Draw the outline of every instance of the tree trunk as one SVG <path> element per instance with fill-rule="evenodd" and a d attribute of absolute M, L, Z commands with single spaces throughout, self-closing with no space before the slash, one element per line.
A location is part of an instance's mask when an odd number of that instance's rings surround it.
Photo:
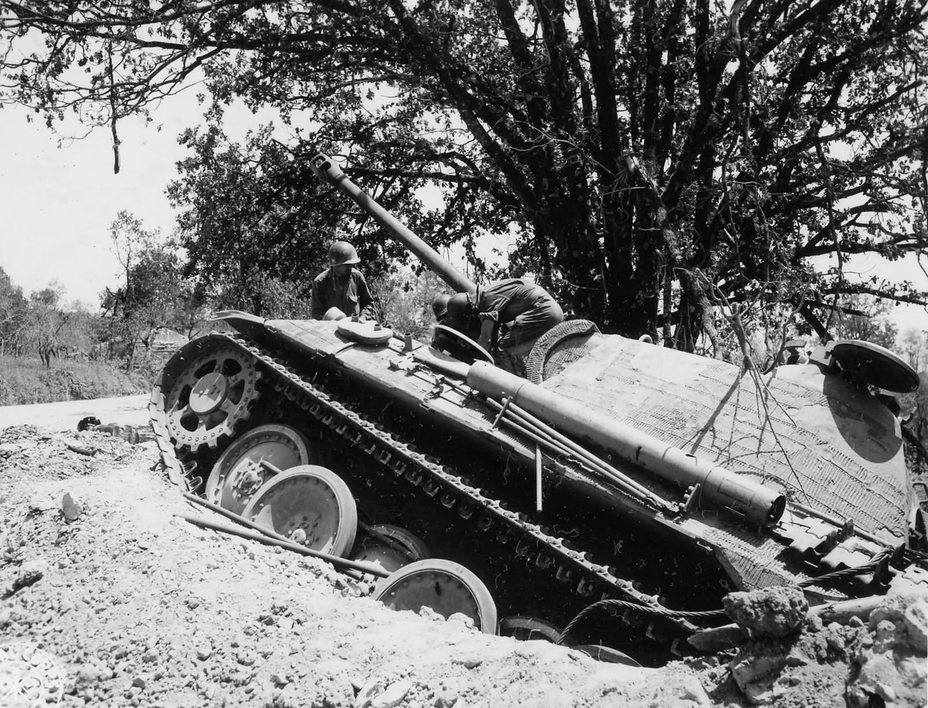
<path fill-rule="evenodd" d="M 600 249 L 594 233 L 592 233 L 583 207 L 574 203 L 569 205 L 563 203 L 544 210 L 536 215 L 534 226 L 540 241 L 557 245 L 553 257 L 554 265 L 563 273 L 575 274 L 573 280 L 562 285 L 553 294 L 565 310 L 575 317 L 601 319 L 606 303 L 601 270 Z M 549 258 L 552 254 L 542 252 L 540 256 Z M 541 283 L 547 287 L 551 287 L 550 278 L 548 283 Z"/>
<path fill-rule="evenodd" d="M 125 369 L 126 373 L 130 373 L 132 369 L 134 363 L 135 349 L 135 342 L 131 342 L 127 345 L 126 356 L 126 365 Z"/>

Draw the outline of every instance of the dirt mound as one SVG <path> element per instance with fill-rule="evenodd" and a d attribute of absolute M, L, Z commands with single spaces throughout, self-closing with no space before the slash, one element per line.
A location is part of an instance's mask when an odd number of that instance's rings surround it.
<path fill-rule="evenodd" d="M 922 706 L 926 699 L 926 664 L 925 629 L 928 604 L 925 597 L 894 597 L 870 612 L 868 621 L 853 616 L 846 624 L 835 622 L 824 624 L 818 616 L 808 617 L 804 631 L 787 638 L 759 637 L 743 645 L 730 664 L 732 678 L 751 704 L 802 707 L 810 705 L 846 705 L 861 708 L 877 705 Z"/>
<path fill-rule="evenodd" d="M 38 693 L 64 704 L 341 706 L 612 705 L 628 701 L 704 705 L 709 703 L 693 671 L 677 666 L 670 681 L 651 671 L 598 663 L 580 652 L 539 642 L 522 642 L 478 633 L 459 622 L 445 620 L 432 614 L 396 613 L 361 595 L 363 587 L 316 560 L 197 528 L 172 516 L 203 511 L 186 503 L 160 473 L 153 444 L 137 445 L 97 433 L 49 435 L 24 426 L 0 434 L 0 550 L 0 594 L 6 595 L 0 621 L 6 655 L 0 657 L 0 704 L 28 703 Z M 81 511 L 68 523 L 62 503 L 65 493 Z M 73 448 L 96 451 L 90 456 Z"/>
<path fill-rule="evenodd" d="M 925 600 L 894 600 L 861 622 L 825 624 L 813 615 L 787 637 L 755 636 L 736 648 L 654 670 L 599 663 L 577 651 L 541 642 L 522 642 L 478 633 L 463 623 L 430 613 L 392 612 L 365 596 L 367 588 L 323 563 L 252 542 L 196 528 L 173 515 L 210 513 L 186 503 L 160 470 L 153 442 L 137 445 L 97 432 L 50 434 L 25 426 L 0 432 L 0 704 L 133 705 L 365 706 L 426 706 L 463 708 L 476 706 L 781 705 L 922 705 L 925 694 Z"/>

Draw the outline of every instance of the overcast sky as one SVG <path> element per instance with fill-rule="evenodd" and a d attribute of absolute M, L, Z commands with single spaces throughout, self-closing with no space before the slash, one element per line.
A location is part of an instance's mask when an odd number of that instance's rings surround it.
<path fill-rule="evenodd" d="M 166 101 L 153 114 L 155 121 L 148 125 L 134 118 L 120 122 L 121 172 L 114 175 L 110 131 L 98 129 L 82 140 L 62 140 L 40 123 L 26 123 L 24 110 L 7 106 L 0 111 L 0 266 L 27 294 L 57 281 L 64 288 L 66 301 L 80 300 L 95 308 L 102 289 L 119 285 L 119 267 L 110 243 L 109 227 L 120 210 L 127 210 L 142 220 L 146 228 L 170 235 L 175 217 L 165 195 L 166 184 L 176 175 L 175 163 L 186 155 L 177 142 L 177 134 L 198 122 L 202 113 L 192 90 Z M 912 259 L 887 266 L 876 261 L 856 264 L 859 270 L 893 274 L 928 289 L 928 280 Z M 897 308 L 896 322 L 902 329 L 913 326 L 928 330 L 928 315 L 923 308 Z M 237 133 L 257 125 L 258 121 L 243 110 L 233 113 Z"/>
<path fill-rule="evenodd" d="M 120 125 L 121 173 L 113 174 L 113 153 L 109 131 L 97 130 L 82 140 L 62 140 L 41 123 L 26 123 L 25 111 L 7 106 L 0 111 L 0 201 L 3 217 L 0 227 L 0 265 L 15 283 L 28 292 L 43 288 L 55 280 L 64 287 L 66 300 L 78 299 L 96 306 L 99 291 L 118 282 L 118 264 L 110 244 L 109 227 L 120 210 L 131 211 L 150 229 L 159 228 L 169 234 L 174 215 L 165 196 L 165 187 L 175 172 L 174 163 L 183 156 L 175 137 L 186 124 L 181 114 L 173 111 L 159 132 L 156 124 L 145 127 L 140 120 L 126 120 Z"/>

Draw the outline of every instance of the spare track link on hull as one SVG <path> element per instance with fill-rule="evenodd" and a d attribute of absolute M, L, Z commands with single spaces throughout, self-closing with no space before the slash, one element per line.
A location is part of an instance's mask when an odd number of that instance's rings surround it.
<path fill-rule="evenodd" d="M 448 468 L 411 448 L 407 443 L 337 401 L 268 352 L 257 347 L 239 335 L 213 333 L 208 336 L 223 339 L 225 344 L 238 347 L 250 355 L 283 383 L 283 395 L 320 423 L 401 480 L 442 504 L 450 512 L 453 508 L 462 519 L 471 520 L 480 532 L 489 532 L 495 528 L 497 543 L 510 548 L 514 556 L 532 560 L 541 569 L 548 569 L 560 584 L 571 584 L 572 591 L 590 602 L 616 597 L 654 608 L 666 609 L 653 598 L 634 589 L 631 581 L 614 575 L 607 567 L 588 561 L 582 552 L 571 549 L 562 540 L 507 509 L 497 500 L 488 497 L 480 490 L 467 484 Z M 170 440 L 164 419 L 163 392 L 155 387 L 149 409 L 163 463 L 172 481 L 191 484 Z M 685 619 L 664 615 L 661 619 L 675 626 L 682 637 L 700 629 Z"/>

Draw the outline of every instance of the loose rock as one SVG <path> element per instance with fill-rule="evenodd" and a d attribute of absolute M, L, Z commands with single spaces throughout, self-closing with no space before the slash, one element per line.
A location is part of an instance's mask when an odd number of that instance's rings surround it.
<path fill-rule="evenodd" d="M 402 703 L 406 696 L 412 688 L 412 684 L 408 681 L 402 680 L 392 684 L 381 693 L 373 698 L 368 705 L 368 708 L 394 708 Z"/>
<path fill-rule="evenodd" d="M 62 501 L 62 512 L 65 519 L 68 523 L 74 522 L 80 517 L 83 512 L 81 505 L 74 501 L 70 493 L 66 492 L 63 496 Z"/>
<path fill-rule="evenodd" d="M 739 654 L 729 667 L 731 651 L 654 670 L 600 664 L 577 652 L 541 642 L 520 643 L 462 629 L 432 611 L 394 613 L 375 602 L 338 591 L 347 581 L 327 566 L 194 528 L 171 515 L 190 511 L 156 465 L 157 450 L 145 450 L 108 435 L 91 438 L 100 451 L 92 458 L 72 454 L 52 439 L 25 432 L 15 439 L 17 464 L 0 464 L 0 570 L 8 587 L 23 568 L 22 560 L 48 560 L 40 580 L 0 605 L 0 655 L 20 636 L 70 667 L 55 679 L 68 690 L 66 705 L 249 705 L 387 708 L 392 705 L 422 708 L 467 708 L 515 705 L 609 707 L 616 706 L 745 706 L 764 701 L 779 708 L 833 705 L 870 700 L 918 706 L 925 696 L 926 596 L 904 601 L 889 598 L 880 613 L 840 624 L 801 623 L 784 637 L 762 636 L 764 621 L 753 623 L 749 640 L 742 629 Z M 79 523 L 66 526 L 57 512 L 63 481 L 85 509 Z M 783 630 L 786 603 L 740 602 L 760 615 L 773 609 Z M 50 500 L 51 513 L 27 513 L 31 499 Z M 32 681 L 34 652 L 28 662 L 15 657 Z M 372 677 L 369 685 L 351 687 L 351 676 Z M 16 705 L 8 700 L 0 680 L 0 705 Z"/>
<path fill-rule="evenodd" d="M 915 602 L 908 606 L 903 617 L 904 624 L 908 637 L 908 643 L 911 649 L 925 651 L 928 646 L 928 602 Z"/>
<path fill-rule="evenodd" d="M 746 592 L 731 593 L 723 598 L 723 605 L 727 615 L 740 626 L 759 636 L 784 637 L 795 633 L 802 625 L 808 610 L 808 604 L 801 589 L 793 587 L 777 586 Z"/>
<path fill-rule="evenodd" d="M 26 562 L 22 565 L 7 594 L 11 595 L 26 587 L 33 585 L 42 579 L 47 569 L 47 563 L 42 560 L 35 560 Z"/>

